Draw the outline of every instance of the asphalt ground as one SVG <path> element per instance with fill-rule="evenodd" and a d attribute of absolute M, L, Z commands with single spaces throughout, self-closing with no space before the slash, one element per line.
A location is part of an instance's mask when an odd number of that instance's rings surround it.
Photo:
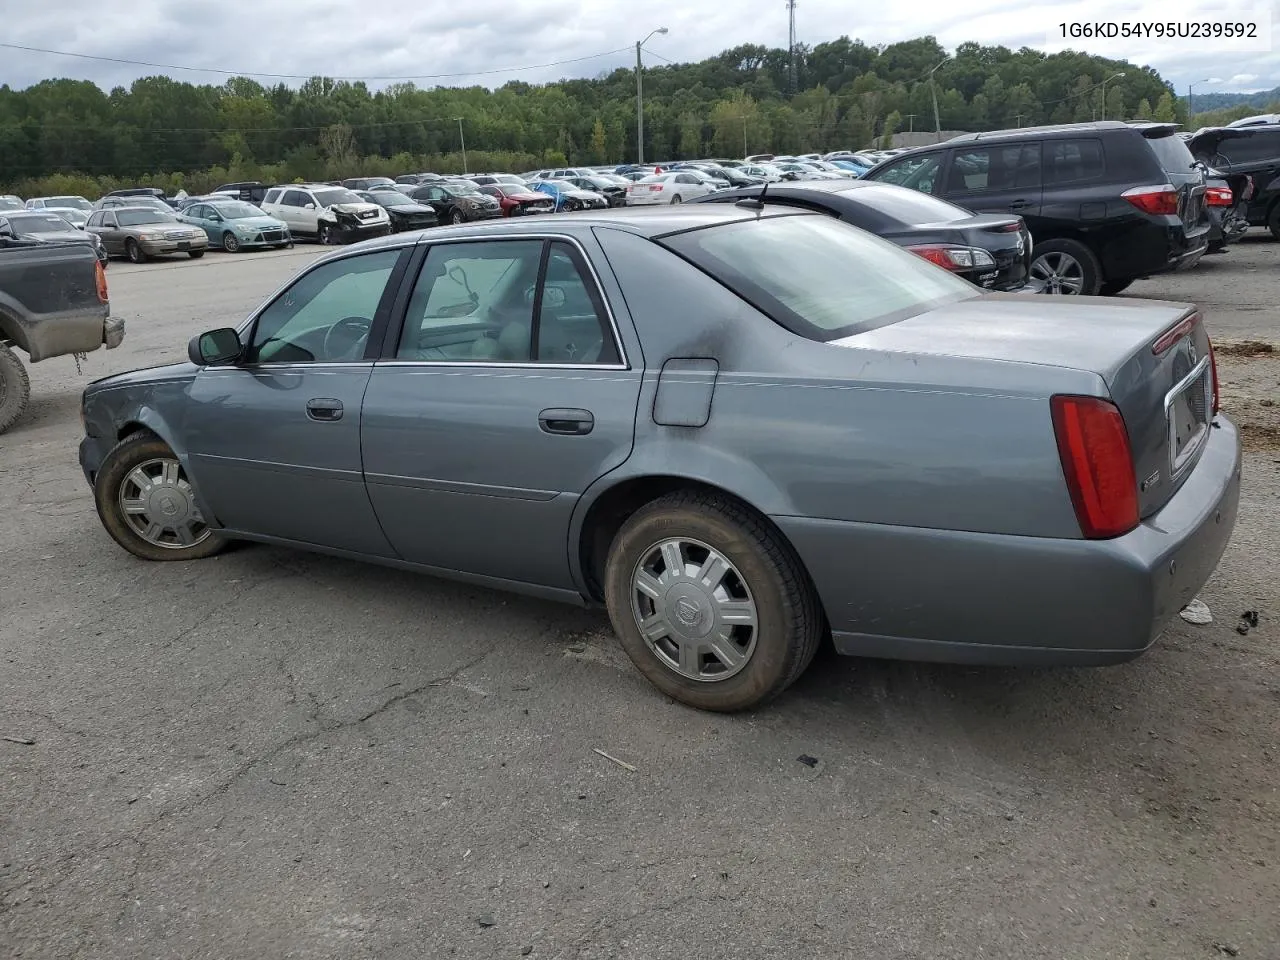
<path fill-rule="evenodd" d="M 113 309 L 129 321 L 123 347 L 90 355 L 80 375 L 70 357 L 33 365 L 31 412 L 0 440 L 0 738 L 0 760 L 0 955 L 29 958 L 729 958 L 1274 958 L 1280 956 L 1280 680 L 1276 652 L 1280 611 L 1280 452 L 1261 443 L 1247 455 L 1244 497 L 1233 544 L 1202 596 L 1216 617 L 1207 627 L 1175 621 L 1149 654 L 1125 666 L 1083 670 L 1003 670 L 844 659 L 825 650 L 799 684 L 767 709 L 738 717 L 703 714 L 663 699 L 628 664 L 602 615 L 326 557 L 252 545 L 194 564 L 147 564 L 124 553 L 102 531 L 76 461 L 78 395 L 89 378 L 182 357 L 190 335 L 237 320 L 322 250 L 295 250 L 110 267 Z M 1201 302 L 1214 337 L 1279 339 L 1278 243 L 1252 238 L 1191 272 L 1135 285 L 1131 292 Z M 1237 633 L 1245 610 L 1259 611 L 1259 627 Z"/>

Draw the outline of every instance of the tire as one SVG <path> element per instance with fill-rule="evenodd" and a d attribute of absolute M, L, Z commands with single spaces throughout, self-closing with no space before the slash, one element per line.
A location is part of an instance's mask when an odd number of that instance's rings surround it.
<path fill-rule="evenodd" d="M 1276 201 L 1272 206 L 1268 214 L 1267 221 L 1267 227 L 1275 239 L 1280 240 L 1280 201 Z"/>
<path fill-rule="evenodd" d="M 148 257 L 134 238 L 128 238 L 125 244 L 125 255 L 130 262 L 139 264 L 147 261 Z"/>
<path fill-rule="evenodd" d="M 1073 295 L 1090 296 L 1097 295 L 1101 282 L 1101 269 L 1096 257 L 1088 247 L 1078 241 L 1070 239 L 1054 239 L 1037 244 L 1033 250 L 1031 268 L 1031 283 L 1044 282 L 1047 287 L 1039 292 L 1061 295 Z"/>
<path fill-rule="evenodd" d="M 674 194 L 670 202 L 674 205 L 674 204 L 678 204 L 682 202 L 682 197 L 678 194 Z"/>
<path fill-rule="evenodd" d="M 0 435 L 7 430 L 22 417 L 28 407 L 30 396 L 30 384 L 27 372 L 19 357 L 4 344 L 0 342 Z"/>
<path fill-rule="evenodd" d="M 663 693 L 692 707 L 719 712 L 739 711 L 765 704 L 790 686 L 809 665 L 827 628 L 816 595 L 792 547 L 759 516 L 728 498 L 690 491 L 667 495 L 644 506 L 625 522 L 610 548 L 605 571 L 605 597 L 611 621 L 625 651 L 641 673 Z M 713 593 L 684 571 L 667 583 L 673 563 L 655 575 L 653 561 L 679 540 L 681 566 L 705 563 L 714 550 L 726 564 Z M 706 642 L 727 628 L 738 663 L 710 651 Z M 736 603 L 738 617 L 748 609 L 753 620 L 726 627 L 717 613 L 724 602 Z M 639 621 L 660 614 L 671 631 L 648 642 Z M 636 587 L 644 574 L 651 590 L 665 588 L 663 605 L 649 599 L 653 595 Z M 680 626 L 701 634 L 701 642 L 677 643 Z M 729 641 L 721 634 L 718 649 L 725 650 Z"/>
<path fill-rule="evenodd" d="M 119 545 L 139 558 L 154 561 L 171 561 L 200 559 L 215 555 L 227 546 L 227 540 L 203 524 L 191 493 L 191 488 L 174 454 L 164 442 L 151 433 L 137 433 L 123 440 L 108 453 L 95 479 L 94 490 L 95 505 L 104 528 Z M 162 528 L 155 537 L 147 537 L 135 524 L 150 527 L 156 519 L 192 519 L 192 510 L 201 521 L 187 526 L 192 542 L 186 545 L 181 544 L 175 529 Z M 150 475 L 157 471 L 164 471 L 159 478 L 160 488 L 149 497 L 125 496 L 140 493 L 140 488 L 134 478 L 138 470 Z M 153 518 L 149 512 L 127 513 L 122 503 L 124 499 L 136 500 L 139 505 L 154 505 L 158 516 Z M 159 516 L 161 511 L 171 508 L 177 511 L 167 516 Z"/>
<path fill-rule="evenodd" d="M 1109 296 L 1117 294 L 1128 288 L 1134 281 L 1135 278 L 1103 281 L 1100 286 L 1099 291 L 1102 296 Z"/>
<path fill-rule="evenodd" d="M 189 257 L 192 259 L 198 259 L 202 258 L 205 254 L 207 250 L 193 250 L 188 252 Z"/>
<path fill-rule="evenodd" d="M 232 231 L 226 231 L 222 237 L 222 247 L 225 252 L 230 253 L 237 253 L 240 249 L 240 245 L 238 240 Z"/>
<path fill-rule="evenodd" d="M 454 225 L 460 225 L 465 222 L 465 218 L 461 210 L 455 209 L 450 213 L 450 223 Z"/>
<path fill-rule="evenodd" d="M 335 243 L 332 228 L 328 225 L 320 225 L 317 236 L 318 242 L 323 245 L 331 245 Z"/>

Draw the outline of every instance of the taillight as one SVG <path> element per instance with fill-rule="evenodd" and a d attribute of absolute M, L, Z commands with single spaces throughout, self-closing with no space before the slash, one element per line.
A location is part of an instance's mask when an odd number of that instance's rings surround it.
<path fill-rule="evenodd" d="M 1176 215 L 1178 211 L 1178 193 L 1172 185 L 1166 185 L 1137 187 L 1124 191 L 1121 196 L 1143 212 L 1154 215 Z"/>
<path fill-rule="evenodd" d="M 1226 187 L 1208 187 L 1205 194 L 1207 206 L 1231 206 L 1233 203 L 1233 195 L 1231 189 Z"/>
<path fill-rule="evenodd" d="M 664 184 L 660 183 L 650 184 L 648 187 L 649 191 L 653 192 L 656 191 L 662 191 L 664 188 Z"/>
<path fill-rule="evenodd" d="M 906 249 L 937 265 L 950 270 L 963 270 L 994 265 L 994 260 L 988 251 L 979 248 L 929 244 L 907 246 Z"/>
<path fill-rule="evenodd" d="M 1052 418 L 1063 471 L 1081 531 L 1088 539 L 1106 539 L 1124 534 L 1136 527 L 1139 521 L 1137 486 L 1127 430 L 1119 409 L 1111 401 L 1087 396 L 1056 395 L 1051 398 Z"/>
<path fill-rule="evenodd" d="M 101 303 L 108 303 L 109 301 L 106 273 L 100 260 L 95 263 L 95 276 L 97 295 Z"/>

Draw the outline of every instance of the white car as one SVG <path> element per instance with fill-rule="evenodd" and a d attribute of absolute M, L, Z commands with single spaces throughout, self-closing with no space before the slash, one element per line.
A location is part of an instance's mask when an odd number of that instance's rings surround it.
<path fill-rule="evenodd" d="M 712 183 L 702 181 L 691 172 L 684 171 L 649 176 L 630 184 L 627 189 L 627 205 L 675 204 L 695 199 L 716 192 Z"/>
<path fill-rule="evenodd" d="M 285 222 L 294 238 L 313 238 L 324 244 L 351 242 L 389 234 L 391 230 L 389 215 L 383 206 L 363 200 L 348 188 L 321 184 L 299 184 L 275 187 L 267 191 L 261 206 L 263 213 Z"/>
<path fill-rule="evenodd" d="M 32 198 L 25 201 L 25 209 L 45 211 L 59 215 L 79 229 L 84 229 L 89 215 L 93 212 L 93 205 L 83 196 L 56 196 Z"/>
<path fill-rule="evenodd" d="M 742 173 L 748 176 L 759 178 L 767 182 L 777 182 L 784 179 L 781 171 L 774 167 L 768 164 L 749 164 L 736 168 Z"/>

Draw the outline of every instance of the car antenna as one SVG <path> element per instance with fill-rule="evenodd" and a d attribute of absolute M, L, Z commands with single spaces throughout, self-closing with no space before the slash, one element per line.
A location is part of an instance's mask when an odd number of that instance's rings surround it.
<path fill-rule="evenodd" d="M 762 186 L 760 195 L 754 198 L 750 197 L 744 198 L 736 202 L 735 206 L 746 209 L 751 209 L 759 211 L 763 211 L 764 207 L 764 201 L 766 198 L 769 182 L 767 179 Z"/>

